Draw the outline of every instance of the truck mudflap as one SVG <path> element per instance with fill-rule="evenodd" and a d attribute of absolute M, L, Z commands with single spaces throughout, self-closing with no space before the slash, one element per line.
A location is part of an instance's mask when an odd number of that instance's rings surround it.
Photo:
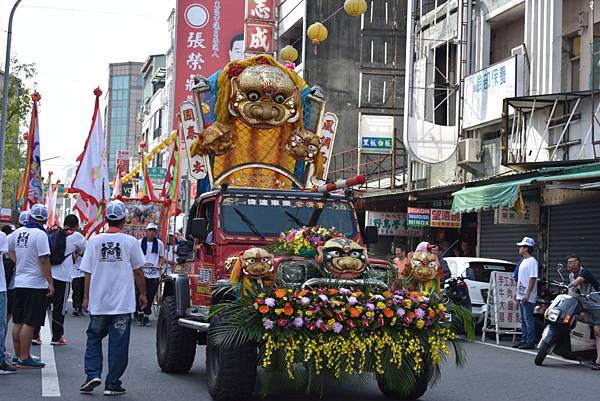
<path fill-rule="evenodd" d="M 171 274 L 165 278 L 164 286 L 165 286 L 163 297 L 173 295 L 176 302 L 176 310 L 177 316 L 185 316 L 187 310 L 190 306 L 190 292 L 189 279 L 187 275 L 175 274 Z"/>

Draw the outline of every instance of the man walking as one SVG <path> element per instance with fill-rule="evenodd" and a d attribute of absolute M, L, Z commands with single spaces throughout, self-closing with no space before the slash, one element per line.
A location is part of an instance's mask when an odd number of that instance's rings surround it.
<path fill-rule="evenodd" d="M 152 311 L 152 304 L 156 295 L 160 278 L 160 272 L 159 267 L 163 266 L 164 262 L 164 245 L 162 241 L 157 238 L 157 232 L 158 226 L 154 223 L 149 223 L 146 228 L 146 237 L 140 240 L 141 249 L 145 256 L 144 273 L 145 278 L 148 302 L 145 308 L 141 307 L 138 313 L 138 326 L 146 325 L 150 325 L 149 317 Z"/>
<path fill-rule="evenodd" d="M 74 214 L 70 214 L 65 217 L 64 224 L 65 245 L 64 260 L 60 264 L 52 266 L 52 274 L 55 291 L 49 302 L 52 303 L 52 335 L 51 344 L 57 346 L 68 344 L 64 337 L 64 320 L 67 310 L 68 297 L 70 291 L 71 275 L 74 263 L 85 251 L 86 241 L 84 237 L 76 231 L 79 225 L 79 220 Z"/>
<path fill-rule="evenodd" d="M 83 311 L 84 285 L 85 280 L 84 277 L 84 273 L 80 269 L 83 252 L 85 249 L 85 245 L 83 251 L 78 255 L 73 257 L 73 261 L 71 273 L 72 285 L 72 296 L 73 316 L 77 317 L 82 315 Z M 84 237 L 80 232 L 80 226 L 76 227 L 72 227 L 74 234 L 83 238 L 84 243 L 86 242 Z"/>
<path fill-rule="evenodd" d="M 514 345 L 515 348 L 524 349 L 535 349 L 535 333 L 534 310 L 537 298 L 538 261 L 532 255 L 534 251 L 535 241 L 529 237 L 524 237 L 521 242 L 517 243 L 519 247 L 519 254 L 523 258 L 519 266 L 517 285 L 517 300 L 519 301 L 522 327 L 522 338 L 521 342 Z"/>
<path fill-rule="evenodd" d="M 124 394 L 126 390 L 121 386 L 121 378 L 127 366 L 130 336 L 131 313 L 135 311 L 135 299 L 134 280 L 138 287 L 140 306 L 145 307 L 147 303 L 145 283 L 142 268 L 145 261 L 138 242 L 134 237 L 124 234 L 121 230 L 127 215 L 126 208 L 122 201 L 114 200 L 107 205 L 106 216 L 109 226 L 107 232 L 93 237 L 88 243 L 80 268 L 85 273 L 85 284 L 83 306 L 84 312 L 89 310 L 90 321 L 87 331 L 87 343 L 84 363 L 87 378 L 80 388 L 81 393 L 90 393 L 100 384 L 103 363 L 102 344 L 104 337 L 109 336 L 108 353 L 108 373 L 106 377 L 104 395 L 111 396 Z"/>
<path fill-rule="evenodd" d="M 47 298 L 53 295 L 54 291 L 51 273 L 49 239 L 43 225 L 48 219 L 48 211 L 45 205 L 35 203 L 30 210 L 28 223 L 11 234 L 8 245 L 9 255 L 16 264 L 12 338 L 17 358 L 17 368 L 42 368 L 46 365 L 39 360 L 32 358 L 30 352 L 32 338 L 35 328 L 45 325 Z"/>
<path fill-rule="evenodd" d="M 5 333 L 7 306 L 7 284 L 5 274 L 3 256 L 8 253 L 8 242 L 6 234 L 0 230 L 0 375 L 7 374 L 11 374 L 16 372 L 16 369 L 6 361 L 5 348 Z"/>

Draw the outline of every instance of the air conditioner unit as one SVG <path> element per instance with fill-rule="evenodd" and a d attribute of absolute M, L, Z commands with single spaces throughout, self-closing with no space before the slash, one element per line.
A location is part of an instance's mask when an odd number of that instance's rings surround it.
<path fill-rule="evenodd" d="M 457 164 L 481 163 L 481 140 L 478 138 L 469 138 L 465 139 L 459 140 L 458 145 L 458 157 Z"/>

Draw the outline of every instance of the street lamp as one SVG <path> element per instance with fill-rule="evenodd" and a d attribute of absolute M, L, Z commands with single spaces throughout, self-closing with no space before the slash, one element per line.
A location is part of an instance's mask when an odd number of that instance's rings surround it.
<path fill-rule="evenodd" d="M 11 11 L 9 19 L 7 34 L 6 56 L 5 63 L 3 82 L 2 114 L 1 116 L 0 131 L 0 205 L 2 204 L 3 186 L 4 154 L 4 151 L 6 135 L 7 115 L 7 109 L 9 86 L 10 64 L 12 29 L 12 25 L 13 17 L 17 7 L 22 0 L 17 0 L 14 4 Z"/>

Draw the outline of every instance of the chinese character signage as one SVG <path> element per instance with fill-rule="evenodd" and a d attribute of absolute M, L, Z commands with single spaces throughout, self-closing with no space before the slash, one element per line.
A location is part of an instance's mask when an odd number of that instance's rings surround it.
<path fill-rule="evenodd" d="M 358 140 L 360 152 L 365 153 L 392 154 L 394 138 L 394 116 L 370 115 L 361 114 L 359 124 L 359 136 Z"/>
<path fill-rule="evenodd" d="M 437 209 L 433 208 L 435 209 L 431 209 L 431 227 L 459 228 L 461 227 L 461 213 L 455 213 L 448 209 Z"/>
<path fill-rule="evenodd" d="M 407 207 L 407 227 L 420 228 L 425 227 L 429 227 L 431 220 L 431 209 L 427 208 L 421 208 Z"/>
<path fill-rule="evenodd" d="M 246 0 L 246 20 L 269 21 L 273 22 L 276 20 L 275 15 L 276 4 L 276 0 Z"/>
<path fill-rule="evenodd" d="M 275 29 L 275 24 L 268 22 L 246 22 L 244 34 L 245 38 L 245 53 L 256 53 L 260 54 L 265 53 L 273 53 L 275 45 L 274 39 Z"/>
<path fill-rule="evenodd" d="M 388 212 L 384 212 L 366 211 L 366 226 L 376 226 L 378 229 L 378 234 L 381 236 L 412 236 L 419 237 L 423 235 L 422 229 L 411 229 L 407 227 L 406 220 L 406 213 Z"/>
<path fill-rule="evenodd" d="M 338 117 L 334 113 L 328 112 L 323 115 L 321 132 L 322 140 L 321 152 L 323 155 L 324 165 L 323 174 L 320 178 L 323 180 L 327 179 L 335 137 L 338 124 Z"/>
<path fill-rule="evenodd" d="M 503 208 L 495 209 L 495 224 L 506 224 L 537 225 L 539 222 L 539 203 L 535 202 L 526 202 L 526 209 L 524 214 L 520 214 L 512 208 L 507 207 Z"/>
<path fill-rule="evenodd" d="M 128 150 L 117 150 L 116 153 L 116 160 L 117 170 L 120 172 L 128 172 L 129 170 L 130 151 Z"/>
<path fill-rule="evenodd" d="M 463 128 L 472 128 L 487 123 L 502 119 L 503 99 L 523 95 L 525 87 L 525 72 L 523 56 L 514 56 L 466 77 L 464 81 L 464 97 Z"/>
<path fill-rule="evenodd" d="M 508 328 L 517 329 L 521 327 L 521 321 L 518 303 L 516 300 L 517 285 L 512 273 L 506 272 L 492 271 L 490 282 L 490 295 L 488 300 L 485 300 L 488 306 L 487 313 L 491 323 L 498 330 L 501 328 L 507 329 Z"/>
<path fill-rule="evenodd" d="M 243 58 L 244 0 L 178 0 L 176 13 L 177 17 L 176 26 L 175 69 L 175 110 L 178 110 L 179 105 L 184 101 L 192 99 L 193 76 L 198 75 L 209 76 L 226 65 L 231 60 L 238 60 Z"/>
<path fill-rule="evenodd" d="M 185 101 L 179 106 L 179 116 L 182 131 L 180 135 L 186 151 L 189 168 L 189 175 L 195 180 L 199 180 L 203 179 L 207 176 L 206 163 L 206 157 L 196 155 L 192 157 L 191 146 L 194 141 L 200 134 L 200 129 L 198 120 L 196 117 L 196 110 L 192 102 Z"/>

